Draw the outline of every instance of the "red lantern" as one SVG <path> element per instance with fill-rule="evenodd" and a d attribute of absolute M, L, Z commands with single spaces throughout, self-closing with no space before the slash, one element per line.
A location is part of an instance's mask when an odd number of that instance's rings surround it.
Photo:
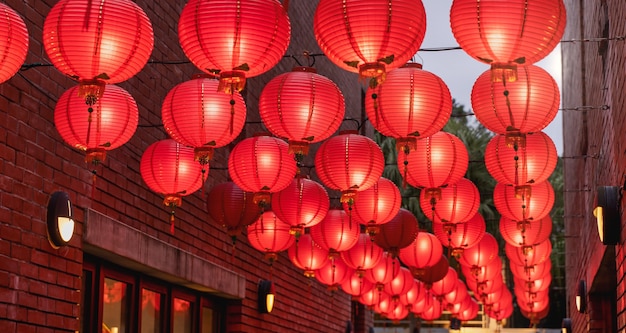
<path fill-rule="evenodd" d="M 389 252 L 393 257 L 397 257 L 399 253 L 399 250 L 408 246 L 415 240 L 419 231 L 418 221 L 414 215 L 409 211 L 403 208 L 400 208 L 397 214 L 387 223 L 380 226 L 379 230 L 374 239 L 374 242 L 384 250 Z"/>
<path fill-rule="evenodd" d="M 298 176 L 284 189 L 273 195 L 273 199 L 272 209 L 279 218 L 291 226 L 292 233 L 297 237 L 304 233 L 304 228 L 315 226 L 323 220 L 328 212 L 330 203 L 326 190 L 317 182 Z"/>
<path fill-rule="evenodd" d="M 392 303 L 393 307 L 389 311 L 384 314 L 387 318 L 388 319 L 395 323 L 396 323 L 402 320 L 408 316 L 409 312 L 409 310 L 401 304 L 397 303 Z"/>
<path fill-rule="evenodd" d="M 178 35 L 181 46 L 186 55 L 197 68 L 208 73 L 220 76 L 220 88 L 227 92 L 242 90 L 245 85 L 246 78 L 257 76 L 274 67 L 282 58 L 289 44 L 291 32 L 289 17 L 280 3 L 275 0 L 246 1 L 212 0 L 192 0 L 184 7 L 178 23 Z"/>
<path fill-rule="evenodd" d="M 509 244 L 513 246 L 520 247 L 537 244 L 549 238 L 552 231 L 552 221 L 549 215 L 540 220 L 525 223 L 516 221 L 504 217 L 500 218 L 499 229 L 503 239 Z"/>
<path fill-rule="evenodd" d="M 364 278 L 373 283 L 374 283 L 379 291 L 383 289 L 384 286 L 390 282 L 399 274 L 401 265 L 398 259 L 391 256 L 387 253 L 384 253 L 382 258 L 373 268 L 366 270 L 364 274 Z"/>
<path fill-rule="evenodd" d="M 311 235 L 316 243 L 330 252 L 330 256 L 335 257 L 339 256 L 339 252 L 347 251 L 357 244 L 360 234 L 358 226 L 352 225 L 346 212 L 342 209 L 330 209 L 327 213 L 325 218 L 318 224 L 310 228 Z"/>
<path fill-rule="evenodd" d="M 463 309 L 457 314 L 457 318 L 462 321 L 469 321 L 473 319 L 477 316 L 479 308 L 478 304 L 475 300 L 471 299 L 470 305 L 467 308 Z"/>
<path fill-rule="evenodd" d="M 2 20 L 0 20 L 0 48 L 2 56 L 2 66 L 0 66 L 0 83 L 4 82 L 14 76 L 21 67 L 25 60 L 28 51 L 29 41 L 28 30 L 23 20 L 19 14 L 11 8 L 5 4 L 0 4 L 0 10 L 2 13 Z"/>
<path fill-rule="evenodd" d="M 566 22 L 565 7 L 562 0 L 528 0 L 498 1 L 454 0 L 450 12 L 450 24 L 455 38 L 463 50 L 472 57 L 480 61 L 491 65 L 494 79 L 514 81 L 516 77 L 515 70 L 517 65 L 530 65 L 540 60 L 549 54 L 560 41 L 563 34 Z"/>
<path fill-rule="evenodd" d="M 493 305 L 491 310 L 489 310 L 485 311 L 485 314 L 490 317 L 494 319 L 498 324 L 499 325 L 502 321 L 503 320 L 509 317 L 513 314 L 513 308 L 512 301 L 508 301 L 510 302 L 505 303 L 501 306 L 499 310 L 493 310 Z"/>
<path fill-rule="evenodd" d="M 447 86 L 439 77 L 427 71 L 422 70 L 421 64 L 411 63 L 388 73 L 385 84 L 369 88 L 366 94 L 365 108 L 369 120 L 378 131 L 385 135 L 396 139 L 399 154 L 402 150 L 406 153 L 416 149 L 416 139 L 429 137 L 442 129 L 450 117 L 452 110 L 452 99 Z"/>
<path fill-rule="evenodd" d="M 386 293 L 396 298 L 401 295 L 404 295 L 412 289 L 415 282 L 413 276 L 411 272 L 408 268 L 401 267 L 399 273 L 388 283 L 384 285 L 384 289 Z"/>
<path fill-rule="evenodd" d="M 171 227 L 170 233 L 174 233 L 174 209 L 182 204 L 182 196 L 190 195 L 202 187 L 202 169 L 200 165 L 194 161 L 194 153 L 192 148 L 182 146 L 177 142 L 171 139 L 167 139 L 156 142 L 149 146 L 143 154 L 140 163 L 140 172 L 143 179 L 147 186 L 153 191 L 165 195 L 164 204 L 172 209 L 170 217 Z"/>
<path fill-rule="evenodd" d="M 341 283 L 346 280 L 352 275 L 354 275 L 354 270 L 347 267 L 343 261 L 339 258 L 331 260 L 328 260 L 326 264 L 317 270 L 315 272 L 315 278 L 323 284 L 327 285 L 329 290 L 333 291 L 337 289 Z"/>
<path fill-rule="evenodd" d="M 247 227 L 247 236 L 250 243 L 257 250 L 265 253 L 265 258 L 271 262 L 274 262 L 278 257 L 277 253 L 283 251 L 288 250 L 295 242 L 295 238 L 289 233 L 290 229 L 288 225 L 277 218 L 275 214 L 271 211 L 265 211 L 257 221 Z"/>
<path fill-rule="evenodd" d="M 501 272 L 498 272 L 493 278 L 480 282 L 472 278 L 472 275 L 468 275 L 464 273 L 466 278 L 467 287 L 472 290 L 477 298 L 482 297 L 487 294 L 492 293 L 504 286 L 503 278 Z"/>
<path fill-rule="evenodd" d="M 374 289 L 378 295 L 379 292 L 375 289 L 374 284 L 362 278 L 361 274 L 352 274 L 346 279 L 341 283 L 341 287 L 344 292 L 352 296 L 352 300 L 357 300 L 362 295 Z"/>
<path fill-rule="evenodd" d="M 461 178 L 457 183 L 442 189 L 434 189 L 435 191 L 424 190 L 420 192 L 420 207 L 427 217 L 436 223 L 455 223 L 467 221 L 477 213 L 480 205 L 480 194 L 476 186 L 469 180 L 465 178 Z"/>
<path fill-rule="evenodd" d="M 238 92 L 234 92 L 230 95 L 224 94 L 217 91 L 219 81 L 201 76 L 196 76 L 192 80 L 179 84 L 169 91 L 163 103 L 161 112 L 163 125 L 167 133 L 175 140 L 186 146 L 195 147 L 196 159 L 202 163 L 207 163 L 212 158 L 214 148 L 222 147 L 230 143 L 238 136 L 242 129 L 246 118 L 246 106 L 242 97 Z"/>
<path fill-rule="evenodd" d="M 509 186 L 499 183 L 495 185 L 493 196 L 494 205 L 501 215 L 517 221 L 536 221 L 541 219 L 548 215 L 553 206 L 555 198 L 554 191 L 550 183 L 547 181 L 542 183 L 532 185 L 514 186 Z"/>
<path fill-rule="evenodd" d="M 229 156 L 228 163 L 228 169 L 233 181 L 245 191 L 255 193 L 255 201 L 262 206 L 267 205 L 270 201 L 270 193 L 278 192 L 286 188 L 296 175 L 297 169 L 296 164 L 292 157 L 288 152 L 287 143 L 279 139 L 264 135 L 254 136 L 241 141 L 233 148 Z"/>
<path fill-rule="evenodd" d="M 515 247 L 507 243 L 505 246 L 505 252 L 512 264 L 523 266 L 531 266 L 543 263 L 545 261 L 550 259 L 550 255 L 552 251 L 552 246 L 549 238 L 540 243 L 535 245 L 520 247 Z"/>
<path fill-rule="evenodd" d="M 344 209 L 354 218 L 360 223 L 366 225 L 368 233 L 372 236 L 377 235 L 381 225 L 387 223 L 397 215 L 401 205 L 401 195 L 397 186 L 391 181 L 385 178 L 381 177 L 372 186 L 365 190 L 361 191 L 358 195 L 359 199 L 355 200 L 353 204 L 348 203 L 344 203 Z"/>
<path fill-rule="evenodd" d="M 472 299 L 466 291 L 465 297 L 457 302 L 453 303 L 447 303 L 447 309 L 450 313 L 453 316 L 457 317 L 458 314 L 468 308 L 471 307 Z"/>
<path fill-rule="evenodd" d="M 406 293 L 399 295 L 399 302 L 409 309 L 417 302 L 425 298 L 427 293 L 426 291 L 426 287 L 421 281 L 414 279 L 414 283 L 413 283 L 411 288 Z"/>
<path fill-rule="evenodd" d="M 424 311 L 420 313 L 419 317 L 426 321 L 432 321 L 437 319 L 442 315 L 443 309 L 441 302 L 434 300 L 430 305 L 428 308 L 424 309 Z"/>
<path fill-rule="evenodd" d="M 421 1 L 400 0 L 391 2 L 380 0 L 348 0 L 343 2 L 331 0 L 323 0 L 318 3 L 314 18 L 314 30 L 316 39 L 322 51 L 336 65 L 348 71 L 359 73 L 361 77 L 367 77 L 376 78 L 378 82 L 383 82 L 386 73 L 405 64 L 418 50 L 424 38 L 426 26 L 425 10 Z"/>
<path fill-rule="evenodd" d="M 415 240 L 407 247 L 400 250 L 399 256 L 401 261 L 412 269 L 417 278 L 424 273 L 424 269 L 437 263 L 441 259 L 443 252 L 441 244 L 437 238 L 432 234 L 425 232 L 419 232 Z"/>
<path fill-rule="evenodd" d="M 511 148 L 507 138 L 503 135 L 497 135 L 492 138 L 485 148 L 485 165 L 488 171 L 498 183 L 516 185 L 530 185 L 546 181 L 555 169 L 557 161 L 557 150 L 551 138 L 542 132 L 537 133 L 521 135 L 523 141 L 519 143 L 515 142 Z"/>
<path fill-rule="evenodd" d="M 59 98 L 55 107 L 54 116 L 55 127 L 65 142 L 74 147 L 86 152 L 86 163 L 98 163 L 104 161 L 106 157 L 106 151 L 117 148 L 126 143 L 134 134 L 138 124 L 139 112 L 135 100 L 127 91 L 115 85 L 106 85 L 102 96 L 96 103 L 91 106 L 91 113 L 85 107 L 85 99 L 78 97 L 79 85 L 69 89 Z"/>
<path fill-rule="evenodd" d="M 419 280 L 425 284 L 429 288 L 433 283 L 442 279 L 446 276 L 449 266 L 448 258 L 442 255 L 440 259 L 434 265 L 426 267 L 425 269 L 412 269 L 415 276 Z"/>
<path fill-rule="evenodd" d="M 450 304 L 459 304 L 469 297 L 465 283 L 461 279 L 457 279 L 454 288 L 449 292 L 443 295 L 445 301 Z M 433 287 L 437 285 L 435 284 Z M 455 312 L 458 313 L 459 311 Z"/>
<path fill-rule="evenodd" d="M 484 307 L 487 308 L 485 309 L 495 314 L 504 311 L 504 312 L 508 311 L 507 308 L 512 308 L 513 303 L 512 305 L 513 298 L 511 293 L 505 286 L 502 290 L 502 291 L 500 299 L 493 303 L 488 306 Z"/>
<path fill-rule="evenodd" d="M 430 290 L 434 295 L 443 297 L 445 295 L 453 291 L 457 284 L 458 279 L 458 275 L 453 268 L 449 267 L 446 276 L 442 279 L 433 283 Z"/>
<path fill-rule="evenodd" d="M 483 237 L 478 244 L 465 250 L 459 259 L 459 263 L 464 266 L 473 267 L 487 266 L 490 263 L 498 258 L 499 245 L 495 238 L 489 233 L 485 233 Z"/>
<path fill-rule="evenodd" d="M 450 248 L 452 255 L 458 258 L 466 248 L 470 248 L 477 244 L 482 238 L 486 230 L 486 225 L 484 219 L 480 213 L 476 213 L 473 217 L 466 222 L 453 224 L 447 224 L 433 223 L 433 232 L 437 238 L 441 241 L 442 245 Z"/>
<path fill-rule="evenodd" d="M 355 269 L 361 275 L 367 270 L 376 266 L 383 256 L 383 250 L 372 242 L 371 237 L 365 233 L 361 233 L 357 244 L 350 249 L 341 253 L 341 257 L 348 267 Z"/>
<path fill-rule="evenodd" d="M 310 67 L 296 67 L 291 72 L 282 74 L 271 80 L 263 89 L 259 98 L 259 113 L 263 122 L 270 132 L 279 137 L 288 139 L 290 152 L 302 157 L 308 153 L 308 147 L 310 143 L 320 142 L 326 139 L 336 132 L 344 118 L 345 110 L 345 104 L 343 95 L 335 83 L 323 76 L 317 74 L 315 69 Z"/>
<path fill-rule="evenodd" d="M 367 137 L 351 132 L 344 132 L 323 142 L 316 153 L 315 160 L 316 172 L 323 184 L 332 189 L 342 191 L 341 202 L 353 204 L 357 192 L 366 190 L 375 184 L 381 176 L 384 168 L 384 157 L 381 149 L 375 142 Z"/>
<path fill-rule="evenodd" d="M 547 275 L 540 279 L 536 280 L 528 280 L 522 279 L 515 277 L 514 280 L 514 284 L 530 292 L 535 293 L 540 292 L 546 290 L 550 286 L 552 279 L 551 273 Z"/>
<path fill-rule="evenodd" d="M 215 185 L 208 193 L 207 198 L 207 207 L 210 218 L 218 224 L 224 227 L 234 243 L 242 228 L 254 222 L 259 216 L 258 207 L 253 201 L 253 196 L 250 192 L 245 192 L 234 183 L 229 181 Z"/>
<path fill-rule="evenodd" d="M 398 156 L 397 160 L 398 168 L 403 174 L 403 179 L 408 183 L 417 188 L 425 188 L 429 191 L 440 193 L 440 187 L 444 187 L 455 184 L 463 177 L 467 170 L 468 166 L 468 155 L 467 150 L 463 142 L 454 135 L 446 132 L 436 132 L 431 136 L 415 141 L 415 151 L 410 153 L 402 149 L 398 149 Z M 404 154 L 404 158 L 401 158 L 401 154 Z"/>
<path fill-rule="evenodd" d="M 390 296 L 384 292 L 379 291 L 375 288 L 373 288 L 368 291 L 364 293 L 360 296 L 358 301 L 364 305 L 369 307 L 373 307 L 382 303 L 383 303 L 385 307 L 384 311 L 388 309 L 390 300 Z"/>
<path fill-rule="evenodd" d="M 536 312 L 538 311 L 526 311 L 522 309 L 520 309 L 521 314 L 525 317 L 529 319 L 530 323 L 533 325 L 539 323 L 542 319 L 546 318 L 550 311 L 550 307 L 549 304 L 543 310 Z"/>
<path fill-rule="evenodd" d="M 504 287 L 487 294 L 481 295 L 481 302 L 488 307 L 493 304 L 499 302 L 500 302 L 501 298 L 502 297 L 504 292 L 507 291 L 506 287 Z"/>
<path fill-rule="evenodd" d="M 304 270 L 304 275 L 307 277 L 314 277 L 315 273 L 314 271 L 323 267 L 328 262 L 328 251 L 323 249 L 313 241 L 312 237 L 308 234 L 302 234 L 299 238 L 288 250 L 288 255 L 291 262 L 297 267 Z"/>
<path fill-rule="evenodd" d="M 534 265 L 517 265 L 514 263 L 510 263 L 510 268 L 513 275 L 518 278 L 532 280 L 540 279 L 544 277 L 550 273 L 552 265 L 550 260 L 547 260 L 542 263 Z"/>
<path fill-rule="evenodd" d="M 488 264 L 483 266 L 471 266 L 461 265 L 461 269 L 463 273 L 467 280 L 473 279 L 479 283 L 495 279 L 502 271 L 502 261 L 499 256 L 495 258 L 495 259 Z"/>

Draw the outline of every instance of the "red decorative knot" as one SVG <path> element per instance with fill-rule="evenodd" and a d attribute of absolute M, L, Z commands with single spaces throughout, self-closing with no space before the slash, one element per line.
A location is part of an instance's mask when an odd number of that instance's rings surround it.
<path fill-rule="evenodd" d="M 291 32 L 289 17 L 279 1 L 273 0 L 246 1 L 236 0 L 195 0 L 188 2 L 182 11 L 178 25 L 178 34 L 181 47 L 186 55 L 196 67 L 203 71 L 220 77 L 220 90 L 230 93 L 234 91 L 241 91 L 244 87 L 247 78 L 254 77 L 266 72 L 281 60 L 289 44 Z"/>
<path fill-rule="evenodd" d="M 337 258 L 333 260 L 328 260 L 324 266 L 315 271 L 315 278 L 321 283 L 326 285 L 328 289 L 332 291 L 337 290 L 342 283 L 348 279 L 354 274 L 354 270 L 348 268 L 345 264 L 340 258 Z"/>
<path fill-rule="evenodd" d="M 277 260 L 278 256 L 277 257 L 278 252 L 285 251 L 294 244 L 296 239 L 289 233 L 290 229 L 288 225 L 277 218 L 275 214 L 271 211 L 264 211 L 257 221 L 247 227 L 247 236 L 250 243 L 255 249 L 264 253 L 265 255 L 265 259 L 270 261 L 272 263 Z"/>
<path fill-rule="evenodd" d="M 367 232 L 372 236 L 377 235 L 381 226 L 387 223 L 397 215 L 401 205 L 401 195 L 397 186 L 391 181 L 385 178 L 381 177 L 374 185 L 367 189 L 358 193 L 358 200 L 355 200 L 353 204 L 345 203 L 343 205 L 345 210 L 357 221 L 367 227 Z"/>
<path fill-rule="evenodd" d="M 237 236 L 241 233 L 242 228 L 256 221 L 259 217 L 258 206 L 253 202 L 253 193 L 245 192 L 234 183 L 229 181 L 215 185 L 208 193 L 207 198 L 207 202 L 208 212 L 211 220 L 224 228 L 229 236 L 235 241 Z"/>
<path fill-rule="evenodd" d="M 288 256 L 293 265 L 303 270 L 305 276 L 310 278 L 315 276 L 315 271 L 323 267 L 329 260 L 328 250 L 323 249 L 317 244 L 315 243 L 310 234 L 304 234 L 299 236 L 298 241 L 291 245 L 288 250 Z"/>
<path fill-rule="evenodd" d="M 370 269 L 376 266 L 383 256 L 383 250 L 372 242 L 371 237 L 367 234 L 361 233 L 357 244 L 350 249 L 341 253 L 341 257 L 348 267 L 355 269 L 362 276 L 366 270 Z"/>
<path fill-rule="evenodd" d="M 398 256 L 400 249 L 407 247 L 415 240 L 419 231 L 418 222 L 415 216 L 409 211 L 403 208 L 400 208 L 397 214 L 387 223 L 380 226 L 378 232 L 374 238 L 374 242 L 384 250 L 389 252 L 391 256 L 396 257 Z"/>
<path fill-rule="evenodd" d="M 552 221 L 549 215 L 548 215 L 540 220 L 524 223 L 503 217 L 500 220 L 499 227 L 500 233 L 505 241 L 515 247 L 522 247 L 537 244 L 549 238 L 552 231 Z"/>
<path fill-rule="evenodd" d="M 0 11 L 2 14 L 0 20 L 0 52 L 2 55 L 2 66 L 0 66 L 0 83 L 4 82 L 14 76 L 21 67 L 25 60 L 28 51 L 29 41 L 28 30 L 23 20 L 20 15 L 6 4 L 2 3 L 0 6 Z"/>
<path fill-rule="evenodd" d="M 315 69 L 308 67 L 296 67 L 292 72 L 281 74 L 270 81 L 263 89 L 259 98 L 259 113 L 262 120 L 268 130 L 278 137 L 286 138 L 289 143 L 289 151 L 301 159 L 303 155 L 307 155 L 309 144 L 323 141 L 335 133 L 341 124 L 345 113 L 345 104 L 343 95 L 335 83 L 329 79 L 316 73 Z"/>
<path fill-rule="evenodd" d="M 375 289 L 375 285 L 362 277 L 362 274 L 352 274 L 346 279 L 341 283 L 341 289 L 346 293 L 352 296 L 352 300 L 357 301 L 360 296 L 372 290 L 376 290 L 376 294 L 379 292 Z"/>
<path fill-rule="evenodd" d="M 480 194 L 476 186 L 469 180 L 465 178 L 461 178 L 458 182 L 439 191 L 440 195 L 439 199 L 429 191 L 422 191 L 420 194 L 420 207 L 427 217 L 436 223 L 453 223 L 464 222 L 470 219 L 477 213 L 480 203 Z"/>
<path fill-rule="evenodd" d="M 398 153 L 402 152 L 407 153 L 416 149 L 416 140 L 429 137 L 442 129 L 450 117 L 452 110 L 452 99 L 447 86 L 439 77 L 427 71 L 422 70 L 420 64 L 411 63 L 388 73 L 384 84 L 368 88 L 366 95 L 365 108 L 369 120 L 378 131 L 385 135 L 396 139 Z"/>
<path fill-rule="evenodd" d="M 471 248 L 465 249 L 462 255 L 459 259 L 459 264 L 470 267 L 479 267 L 488 265 L 498 257 L 499 246 L 495 238 L 489 233 L 485 233 L 479 243 Z"/>
<path fill-rule="evenodd" d="M 437 263 L 440 259 L 443 253 L 443 250 L 440 242 L 434 235 L 426 232 L 419 232 L 415 240 L 407 247 L 400 250 L 399 258 L 405 265 L 412 269 L 423 270 Z M 414 271 L 415 275 L 420 276 L 419 272 Z"/>
<path fill-rule="evenodd" d="M 499 183 L 494 188 L 493 200 L 496 208 L 502 216 L 519 221 L 534 221 L 539 220 L 548 215 L 554 204 L 555 197 L 553 188 L 549 182 L 545 181 L 531 186 L 510 186 Z"/>
<path fill-rule="evenodd" d="M 423 269 L 418 269 L 410 267 L 414 276 L 420 281 L 423 282 L 426 288 L 429 289 L 433 283 L 440 280 L 445 277 L 448 271 L 449 265 L 448 259 L 446 256 L 442 255 L 440 259 L 434 264 Z"/>
<path fill-rule="evenodd" d="M 518 80 L 514 82 L 492 82 L 490 70 L 482 73 L 475 82 L 471 94 L 472 107 L 477 119 L 487 128 L 496 133 L 504 135 L 517 132 L 526 134 L 541 131 L 556 117 L 560 104 L 560 95 L 558 85 L 548 72 L 539 67 L 531 65 L 518 68 Z"/>
<path fill-rule="evenodd" d="M 321 49 L 333 63 L 345 70 L 357 73 L 363 78 L 374 78 L 377 83 L 384 81 L 385 74 L 409 61 L 419 49 L 425 35 L 426 23 L 426 13 L 421 1 L 400 0 L 391 2 L 387 0 L 349 0 L 345 1 L 323 0 L 318 3 L 314 18 L 314 31 L 316 39 Z"/>
<path fill-rule="evenodd" d="M 484 219 L 480 213 L 476 213 L 473 217 L 466 222 L 461 223 L 443 224 L 437 223 L 433 224 L 433 232 L 437 238 L 441 241 L 442 245 L 448 247 L 451 251 L 451 255 L 457 258 L 461 255 L 465 249 L 470 248 L 477 244 L 482 238 L 486 230 L 486 225 Z"/>
<path fill-rule="evenodd" d="M 526 0 L 498 1 L 454 0 L 450 10 L 450 23 L 454 37 L 464 51 L 477 60 L 492 65 L 493 80 L 515 81 L 517 65 L 525 66 L 530 65 L 542 59 L 550 53 L 560 41 L 566 25 L 566 11 L 562 0 Z"/>
<path fill-rule="evenodd" d="M 516 247 L 507 243 L 505 246 L 505 251 L 507 256 L 512 264 L 523 266 L 532 266 L 540 264 L 550 259 L 550 255 L 552 251 L 552 246 L 549 238 L 536 245 L 521 247 Z"/>
<path fill-rule="evenodd" d="M 304 233 L 304 227 L 312 227 L 320 223 L 326 216 L 328 212 L 330 203 L 327 193 L 323 186 L 316 182 L 299 176 L 296 176 L 286 188 L 274 194 L 272 200 L 272 208 L 276 215 L 283 221 L 291 226 L 292 233 L 297 237 Z"/>
<path fill-rule="evenodd" d="M 365 271 L 364 276 L 365 279 L 375 284 L 378 291 L 382 291 L 386 284 L 389 284 L 400 272 L 401 265 L 398 259 L 394 258 L 387 253 L 384 253 L 382 259 L 373 267 Z"/>
<path fill-rule="evenodd" d="M 357 244 L 360 234 L 360 227 L 351 224 L 348 214 L 342 209 L 330 209 L 323 220 L 318 224 L 310 228 L 310 232 L 315 242 L 323 248 L 328 250 L 330 258 L 338 258 L 340 252 L 347 251 Z"/>

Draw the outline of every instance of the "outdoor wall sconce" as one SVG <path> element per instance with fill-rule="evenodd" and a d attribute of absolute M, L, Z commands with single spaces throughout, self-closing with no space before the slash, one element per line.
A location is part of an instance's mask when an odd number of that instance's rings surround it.
<path fill-rule="evenodd" d="M 585 313 L 586 312 L 587 302 L 587 289 L 585 280 L 580 280 L 578 286 L 578 290 L 577 292 L 575 301 L 577 310 L 581 313 Z"/>
<path fill-rule="evenodd" d="M 571 318 L 564 318 L 562 322 L 562 333 L 572 333 L 572 323 Z"/>
<path fill-rule="evenodd" d="M 274 285 L 272 281 L 268 280 L 260 280 L 258 287 L 258 309 L 259 313 L 269 313 L 273 310 L 275 298 L 275 294 Z"/>
<path fill-rule="evenodd" d="M 621 191 L 620 187 L 614 186 L 600 186 L 597 188 L 596 201 L 596 206 L 593 211 L 594 216 L 596 217 L 599 235 L 601 242 L 605 245 L 617 245 L 620 241 L 621 226 L 620 211 Z"/>
<path fill-rule="evenodd" d="M 53 248 L 57 249 L 68 244 L 73 235 L 75 224 L 72 211 L 71 203 L 68 194 L 64 192 L 58 191 L 52 194 L 49 200 L 47 208 L 47 231 L 49 241 Z"/>

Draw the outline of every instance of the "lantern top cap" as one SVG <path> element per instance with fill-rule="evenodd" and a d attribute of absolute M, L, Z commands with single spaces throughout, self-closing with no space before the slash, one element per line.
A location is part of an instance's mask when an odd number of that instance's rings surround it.
<path fill-rule="evenodd" d="M 412 63 L 407 63 L 401 68 L 412 68 L 423 69 L 423 65 L 419 63 L 414 63 L 410 62 Z"/>
<path fill-rule="evenodd" d="M 315 68 L 306 66 L 297 66 L 292 68 L 292 72 L 304 72 L 313 73 L 317 73 L 317 71 Z"/>

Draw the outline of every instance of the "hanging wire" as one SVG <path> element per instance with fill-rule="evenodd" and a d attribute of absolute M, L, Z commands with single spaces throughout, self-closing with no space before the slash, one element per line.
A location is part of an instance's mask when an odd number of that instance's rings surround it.
<path fill-rule="evenodd" d="M 598 110 L 603 110 L 603 111 L 611 109 L 609 105 L 602 105 L 600 106 L 580 106 L 569 108 L 560 108 L 559 111 L 579 111 Z"/>

